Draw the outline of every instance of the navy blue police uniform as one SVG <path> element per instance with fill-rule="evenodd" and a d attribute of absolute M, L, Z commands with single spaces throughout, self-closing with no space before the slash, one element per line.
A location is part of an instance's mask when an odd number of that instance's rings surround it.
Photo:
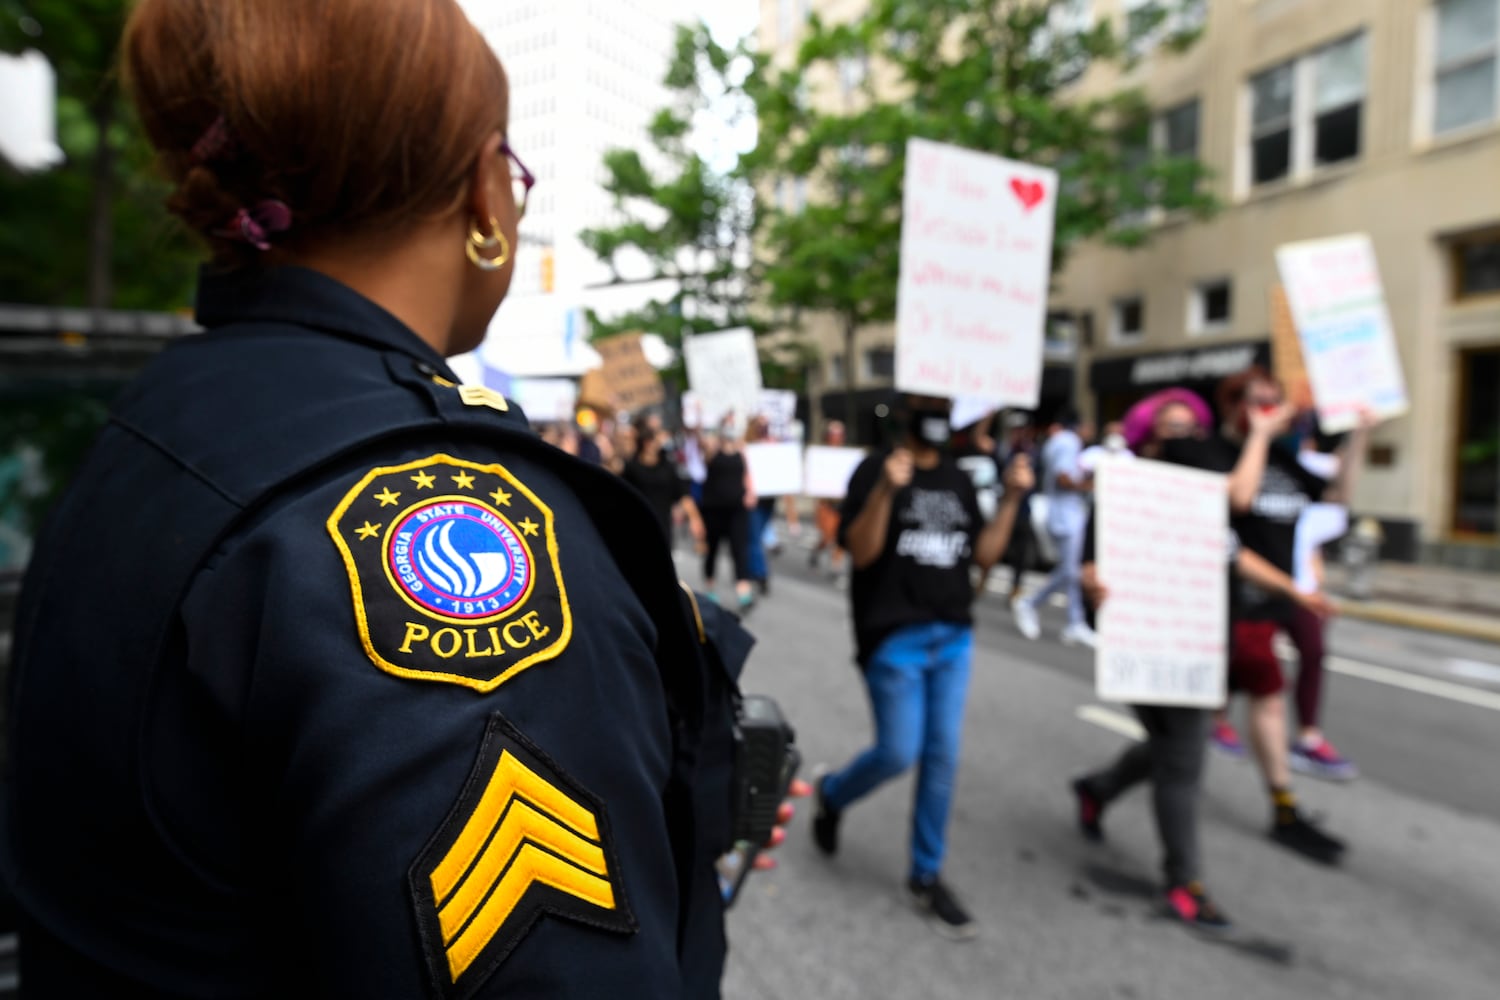
<path fill-rule="evenodd" d="M 27 996 L 718 997 L 725 945 L 713 860 L 730 840 L 732 675 L 705 644 L 704 613 L 684 594 L 646 505 L 612 477 L 541 443 L 514 406 L 487 389 L 460 386 L 442 358 L 394 317 L 339 283 L 309 270 L 285 269 L 204 277 L 198 315 L 207 332 L 168 348 L 124 395 L 39 539 L 18 610 L 10 708 L 12 748 L 1 859 L 23 912 L 22 973 Z"/>

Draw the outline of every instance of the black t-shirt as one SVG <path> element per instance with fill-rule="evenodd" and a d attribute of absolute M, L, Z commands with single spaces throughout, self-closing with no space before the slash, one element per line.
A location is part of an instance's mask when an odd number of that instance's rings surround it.
<path fill-rule="evenodd" d="M 675 467 L 663 457 L 652 465 L 643 464 L 639 459 L 630 459 L 623 469 L 622 478 L 645 496 L 665 535 L 670 539 L 671 533 L 673 508 L 686 494 L 685 486 Z"/>
<path fill-rule="evenodd" d="M 742 454 L 721 452 L 710 459 L 706 466 L 702 505 L 706 509 L 744 508 L 745 494 L 746 465 Z"/>
<path fill-rule="evenodd" d="M 1231 514 L 1230 525 L 1242 545 L 1288 575 L 1294 575 L 1296 525 L 1304 508 L 1322 498 L 1329 482 L 1304 468 L 1290 451 L 1272 444 L 1269 450 L 1261 486 L 1248 513 Z M 1168 442 L 1163 456 L 1169 461 L 1214 472 L 1231 473 L 1238 461 L 1243 447 L 1220 436 L 1203 440 L 1184 439 Z M 1247 580 L 1236 578 L 1233 601 L 1237 618 L 1244 620 L 1286 620 L 1294 607 L 1288 599 L 1273 595 Z"/>
<path fill-rule="evenodd" d="M 852 572 L 851 593 L 858 662 L 864 667 L 880 643 L 892 633 L 905 626 L 937 622 L 972 624 L 971 606 L 975 595 L 971 572 L 975 542 L 983 524 L 973 483 L 947 456 L 934 470 L 915 469 L 911 483 L 893 496 L 885 549 L 872 566 Z M 847 548 L 847 533 L 883 474 L 886 453 L 868 457 L 853 474 L 841 511 L 840 544 Z"/>

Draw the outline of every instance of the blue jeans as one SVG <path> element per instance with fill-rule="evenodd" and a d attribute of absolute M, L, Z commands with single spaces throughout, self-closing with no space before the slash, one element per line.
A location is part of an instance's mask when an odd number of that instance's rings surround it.
<path fill-rule="evenodd" d="M 1086 619 L 1081 590 L 1081 563 L 1086 531 L 1082 526 L 1069 534 L 1061 534 L 1048 528 L 1058 551 L 1058 562 L 1042 588 L 1026 601 L 1034 609 L 1038 607 L 1052 595 L 1061 592 L 1067 595 L 1067 607 L 1068 623 L 1075 626 L 1084 624 Z"/>
<path fill-rule="evenodd" d="M 918 763 L 919 769 L 911 832 L 911 877 L 926 878 L 939 874 L 945 850 L 945 833 L 954 789 L 962 723 L 973 649 L 972 628 L 964 625 L 937 623 L 905 627 L 887 638 L 874 653 L 865 673 L 876 729 L 875 744 L 841 770 L 825 777 L 822 792 L 829 807 L 840 811 Z"/>
<path fill-rule="evenodd" d="M 759 505 L 749 511 L 749 542 L 747 552 L 747 570 L 750 580 L 759 581 L 769 580 L 769 565 L 764 543 L 765 532 L 771 515 Z"/>

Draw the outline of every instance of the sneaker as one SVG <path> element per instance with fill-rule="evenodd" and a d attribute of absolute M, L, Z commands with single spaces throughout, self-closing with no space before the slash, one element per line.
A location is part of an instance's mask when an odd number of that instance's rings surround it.
<path fill-rule="evenodd" d="M 1322 831 L 1295 809 L 1288 809 L 1274 820 L 1270 833 L 1270 838 L 1285 847 L 1322 864 L 1331 865 L 1338 864 L 1347 848 L 1344 842 Z"/>
<path fill-rule="evenodd" d="M 975 922 L 940 879 L 934 876 L 927 879 L 911 878 L 907 886 L 911 901 L 918 910 L 931 918 L 933 926 L 940 934 L 953 940 L 967 940 L 976 936 L 977 930 Z"/>
<path fill-rule="evenodd" d="M 1061 642 L 1067 646 L 1081 645 L 1091 649 L 1096 648 L 1097 644 L 1097 633 L 1085 623 L 1066 625 L 1061 634 Z"/>
<path fill-rule="evenodd" d="M 1023 600 L 1015 603 L 1012 608 L 1014 620 L 1018 631 L 1026 638 L 1034 641 L 1040 637 L 1041 631 L 1035 609 L 1027 601 Z"/>
<path fill-rule="evenodd" d="M 1245 746 L 1233 725 L 1228 721 L 1215 721 L 1210 738 L 1211 745 L 1222 753 L 1235 758 L 1244 758 L 1247 752 Z"/>
<path fill-rule="evenodd" d="M 1185 885 L 1172 887 L 1166 892 L 1166 904 L 1171 915 L 1192 927 L 1213 931 L 1226 931 L 1232 927 L 1231 921 L 1210 900 L 1199 882 L 1194 881 Z"/>
<path fill-rule="evenodd" d="M 741 614 L 747 614 L 754 608 L 756 601 L 755 595 L 749 592 L 737 594 L 737 602 L 738 608 Z"/>
<path fill-rule="evenodd" d="M 815 790 L 816 811 L 813 821 L 813 831 L 815 843 L 821 852 L 828 856 L 836 855 L 838 847 L 838 831 L 842 811 L 829 808 L 824 795 L 824 784 L 826 780 L 825 775 L 817 780 Z"/>
<path fill-rule="evenodd" d="M 1296 772 L 1325 780 L 1341 782 L 1351 781 L 1358 777 L 1359 773 L 1357 766 L 1339 753 L 1328 740 L 1324 739 L 1312 744 L 1301 742 L 1294 743 L 1290 751 L 1290 766 Z"/>
<path fill-rule="evenodd" d="M 1079 828 L 1085 838 L 1092 842 L 1103 842 L 1104 836 L 1101 823 L 1104 805 L 1089 788 L 1086 779 L 1080 778 L 1072 782 L 1071 787 L 1077 802 Z"/>

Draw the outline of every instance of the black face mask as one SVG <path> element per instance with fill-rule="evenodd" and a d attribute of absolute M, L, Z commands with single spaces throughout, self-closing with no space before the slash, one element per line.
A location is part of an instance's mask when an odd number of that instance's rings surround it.
<path fill-rule="evenodd" d="M 912 409 L 908 416 L 908 427 L 912 435 L 919 441 L 931 447 L 941 450 L 946 449 L 951 444 L 952 432 L 948 411 L 941 409 Z"/>

